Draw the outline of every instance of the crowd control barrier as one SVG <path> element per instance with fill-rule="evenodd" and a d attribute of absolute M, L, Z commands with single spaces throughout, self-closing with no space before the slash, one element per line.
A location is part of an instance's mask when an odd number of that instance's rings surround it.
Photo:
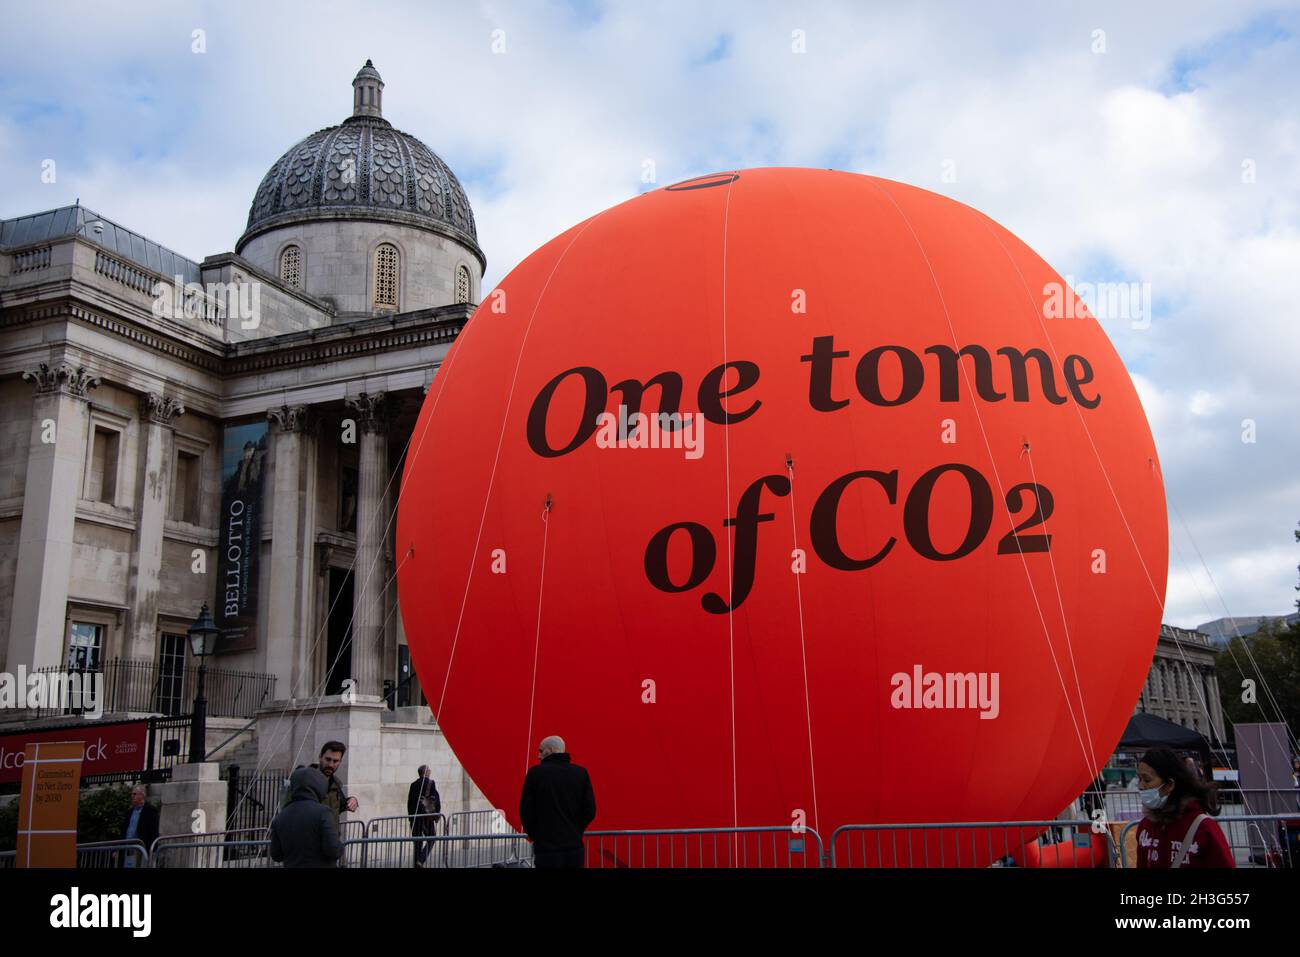
<path fill-rule="evenodd" d="M 887 868 L 1016 866 L 1021 867 L 1111 867 L 1117 860 L 1112 834 L 1108 827 L 1095 828 L 1089 819 L 1074 820 L 846 825 L 836 828 L 831 837 L 831 867 L 862 867 Z"/>
<path fill-rule="evenodd" d="M 788 825 L 772 827 L 702 828 L 608 831 L 587 831 L 584 842 L 586 866 L 596 868 L 742 868 L 746 867 L 821 868 L 823 859 L 823 845 L 819 834 L 811 828 L 794 829 Z"/>

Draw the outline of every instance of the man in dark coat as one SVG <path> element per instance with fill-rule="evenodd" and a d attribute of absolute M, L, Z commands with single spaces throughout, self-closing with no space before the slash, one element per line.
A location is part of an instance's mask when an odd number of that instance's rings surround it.
<path fill-rule="evenodd" d="M 412 835 L 417 837 L 436 834 L 437 816 L 441 813 L 440 797 L 428 765 L 422 765 L 418 770 L 418 778 L 409 786 L 407 807 L 411 820 Z M 433 845 L 432 841 L 415 841 L 415 867 L 423 866 Z"/>
<path fill-rule="evenodd" d="M 537 868 L 579 868 L 584 866 L 583 833 L 595 818 L 596 808 L 593 788 L 587 769 L 573 763 L 560 736 L 549 736 L 541 742 L 538 753 L 541 761 L 527 772 L 520 801 L 520 815 L 522 826 L 534 845 L 534 863 Z"/>
<path fill-rule="evenodd" d="M 283 863 L 284 867 L 335 867 L 343 852 L 333 812 L 323 802 L 327 789 L 326 777 L 316 768 L 297 768 L 290 777 L 290 802 L 273 820 L 270 827 L 270 849 L 272 860 Z"/>
<path fill-rule="evenodd" d="M 122 831 L 122 840 L 136 840 L 142 843 L 147 851 L 152 851 L 153 844 L 159 834 L 159 811 L 145 800 L 145 788 L 138 784 L 131 792 L 132 805 L 125 818 Z M 135 867 L 138 859 L 134 854 L 123 854 L 123 867 Z"/>

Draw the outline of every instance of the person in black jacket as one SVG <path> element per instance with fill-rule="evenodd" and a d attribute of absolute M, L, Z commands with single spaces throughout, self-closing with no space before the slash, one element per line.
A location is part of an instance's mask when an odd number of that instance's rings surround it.
<path fill-rule="evenodd" d="M 270 851 L 272 860 L 283 863 L 284 867 L 335 867 L 343 852 L 333 812 L 323 802 L 328 786 L 325 776 L 316 768 L 297 768 L 290 777 L 291 798 L 288 805 L 277 814 L 270 826 Z"/>
<path fill-rule="evenodd" d="M 537 868 L 579 868 L 584 866 L 583 833 L 595 818 L 596 808 L 593 788 L 587 769 L 573 763 L 560 736 L 549 736 L 542 740 L 538 751 L 540 762 L 527 772 L 520 801 L 520 817 L 523 828 L 534 844 L 534 863 Z"/>
<path fill-rule="evenodd" d="M 408 793 L 408 813 L 411 817 L 412 835 L 416 837 L 436 834 L 437 816 L 441 813 L 440 797 L 428 765 L 422 765 L 418 770 L 418 777 L 410 786 Z M 432 847 L 432 840 L 415 841 L 415 867 L 423 866 Z"/>
<path fill-rule="evenodd" d="M 124 820 L 122 830 L 122 840 L 139 840 L 147 851 L 152 851 L 153 844 L 159 834 L 159 810 L 145 800 L 145 788 L 140 784 L 132 789 L 131 796 L 132 805 Z M 123 854 L 123 867 L 135 867 L 138 858 L 134 855 Z"/>

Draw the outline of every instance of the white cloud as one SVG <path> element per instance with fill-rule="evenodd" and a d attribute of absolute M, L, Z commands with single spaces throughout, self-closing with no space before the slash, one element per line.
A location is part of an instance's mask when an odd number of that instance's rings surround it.
<path fill-rule="evenodd" d="M 643 160 L 654 160 L 660 184 L 715 169 L 774 164 L 853 168 L 947 193 L 991 215 L 1076 280 L 1149 282 L 1156 316 L 1147 330 L 1118 319 L 1105 325 L 1134 374 L 1159 447 L 1168 494 L 1215 575 L 1233 615 L 1287 611 L 1300 548 L 1290 542 L 1300 500 L 1294 478 L 1300 442 L 1295 366 L 1300 344 L 1292 291 L 1300 260 L 1300 126 L 1292 94 L 1300 56 L 1297 9 L 1248 0 L 1233 5 L 1167 2 L 1094 8 L 1016 3 L 875 8 L 830 4 L 798 9 L 780 3 L 635 5 L 387 4 L 361 17 L 353 4 L 153 6 L 123 16 L 108 6 L 15 8 L 6 12 L 0 127 L 1 216 L 25 213 L 81 198 L 88 206 L 194 258 L 233 248 L 261 175 L 292 142 L 348 113 L 351 75 L 370 56 L 386 79 L 385 113 L 396 125 L 423 138 L 460 172 L 473 202 L 492 283 L 555 233 L 639 191 Z M 1195 580 L 1172 574 L 1169 620 L 1196 624 Z M 59 183 L 41 184 L 38 163 L 47 156 L 59 160 Z M 208 53 L 190 53 L 191 30 L 206 29 Z M 790 49 L 794 29 L 805 31 L 807 53 Z M 957 182 L 940 181 L 943 161 L 955 162 Z M 495 29 L 505 30 L 506 53 L 491 52 Z M 1091 50 L 1097 28 L 1106 30 L 1106 53 Z M 1256 423 L 1257 441 L 1241 441 L 1246 418 Z"/>

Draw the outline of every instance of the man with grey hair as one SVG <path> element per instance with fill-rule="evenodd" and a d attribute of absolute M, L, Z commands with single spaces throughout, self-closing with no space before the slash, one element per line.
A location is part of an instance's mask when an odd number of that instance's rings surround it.
<path fill-rule="evenodd" d="M 144 845 L 146 851 L 152 851 L 152 846 L 159 833 L 159 814 L 158 809 L 146 801 L 146 788 L 142 785 L 136 785 L 131 792 L 131 806 L 127 813 L 123 826 L 122 840 L 138 841 Z M 136 867 L 137 858 L 133 855 L 123 854 L 123 867 Z"/>
<path fill-rule="evenodd" d="M 595 818 L 596 808 L 593 788 L 587 769 L 573 763 L 562 738 L 553 735 L 543 738 L 538 749 L 539 763 L 527 771 L 520 802 L 520 818 L 524 830 L 534 844 L 534 863 L 537 868 L 580 868 L 584 866 L 583 833 Z"/>

